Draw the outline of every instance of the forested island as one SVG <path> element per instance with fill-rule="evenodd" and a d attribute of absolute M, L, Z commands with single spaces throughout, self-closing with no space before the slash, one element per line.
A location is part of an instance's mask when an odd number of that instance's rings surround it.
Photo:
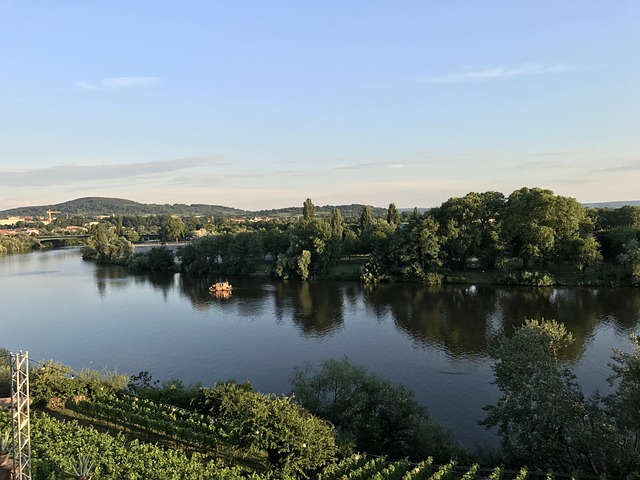
<path fill-rule="evenodd" d="M 86 240 L 70 234 L 68 243 L 85 243 L 84 257 L 106 263 L 120 263 L 134 270 L 159 270 L 176 269 L 194 275 L 268 274 L 277 278 L 307 280 L 323 278 L 358 279 L 368 284 L 390 281 L 411 281 L 429 284 L 454 283 L 488 283 L 548 286 L 556 284 L 573 285 L 640 285 L 640 207 L 631 205 L 614 208 L 586 208 L 573 198 L 556 195 L 551 190 L 524 187 L 507 196 L 497 192 L 470 193 L 462 197 L 455 197 L 427 211 L 400 212 L 393 203 L 385 210 L 363 205 L 356 216 L 353 208 L 325 208 L 321 216 L 311 199 L 307 199 L 300 210 L 276 217 L 141 215 L 114 214 L 96 219 L 71 215 L 54 219 L 46 228 L 47 232 L 60 234 L 84 232 Z M 41 247 L 38 235 L 0 236 L 0 252 L 25 251 Z M 154 238 L 164 242 L 181 242 L 175 263 L 174 252 L 164 249 L 135 253 L 134 245 L 143 238 Z"/>

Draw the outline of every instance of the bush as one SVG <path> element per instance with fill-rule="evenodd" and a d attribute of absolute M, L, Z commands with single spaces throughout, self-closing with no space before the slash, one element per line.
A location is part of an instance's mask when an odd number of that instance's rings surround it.
<path fill-rule="evenodd" d="M 73 372 L 70 367 L 57 362 L 50 361 L 40 367 L 30 371 L 30 392 L 33 402 L 37 405 L 52 408 L 60 408 L 68 401 L 80 397 L 90 397 L 94 392 L 108 390 L 120 390 L 125 387 L 128 376 L 110 372 L 103 373 L 93 370 L 84 370 L 78 373 Z"/>
<path fill-rule="evenodd" d="M 143 371 L 136 375 L 130 377 L 127 387 L 130 393 L 135 396 L 161 403 L 175 406 L 186 409 L 190 409 L 193 402 L 199 395 L 202 385 L 198 383 L 186 387 L 180 379 L 170 379 L 162 382 L 158 381 L 152 381 L 152 376 L 148 371 Z"/>
<path fill-rule="evenodd" d="M 175 256 L 173 252 L 169 248 L 162 246 L 158 247 L 153 247 L 149 250 L 145 252 L 138 252 L 134 253 L 127 258 L 127 265 L 130 270 L 135 271 L 155 270 L 158 271 L 172 271 L 176 269 Z"/>
<path fill-rule="evenodd" d="M 535 272 L 523 271 L 518 274 L 516 273 L 512 273 L 504 274 L 496 279 L 499 284 L 508 285 L 535 286 L 539 287 L 552 286 L 556 284 L 555 279 L 550 274 L 536 271 Z"/>
<path fill-rule="evenodd" d="M 291 398 L 272 395 L 264 395 L 257 392 L 248 383 L 241 385 L 234 382 L 227 382 L 212 388 L 203 388 L 194 403 L 197 411 L 211 416 L 222 422 L 229 442 L 234 445 L 252 452 L 266 451 L 272 468 L 278 470 L 279 475 L 303 475 L 319 469 L 334 459 L 336 452 L 334 427 L 292 402 Z"/>
<path fill-rule="evenodd" d="M 442 274 L 435 272 L 425 272 L 422 277 L 422 280 L 425 285 L 429 285 L 431 286 L 436 285 L 440 285 L 442 284 L 444 280 L 444 276 Z"/>
<path fill-rule="evenodd" d="M 449 431 L 431 419 L 426 408 L 417 403 L 411 390 L 402 385 L 389 382 L 378 376 L 370 373 L 363 367 L 354 364 L 346 358 L 342 360 L 327 360 L 318 370 L 308 367 L 295 369 L 290 378 L 294 394 L 302 406 L 334 424 L 341 437 L 341 441 L 355 443 L 357 449 L 370 453 L 388 455 L 394 458 L 406 457 L 418 461 L 432 455 L 437 462 L 445 462 L 464 453 Z"/>
<path fill-rule="evenodd" d="M 0 397 L 7 397 L 11 395 L 11 385 L 10 362 L 9 351 L 4 348 L 0 348 Z"/>

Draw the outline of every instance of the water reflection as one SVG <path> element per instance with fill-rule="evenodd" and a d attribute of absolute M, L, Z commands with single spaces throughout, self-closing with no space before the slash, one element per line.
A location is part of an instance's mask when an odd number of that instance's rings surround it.
<path fill-rule="evenodd" d="M 376 312 L 390 311 L 397 326 L 412 337 L 416 341 L 425 345 L 438 345 L 453 357 L 476 357 L 486 355 L 491 337 L 487 336 L 488 328 L 487 321 L 494 313 L 496 307 L 495 300 L 491 295 L 481 294 L 476 288 L 462 287 L 426 287 L 415 285 L 385 285 L 365 294 L 366 302 L 376 304 L 373 308 Z"/>
<path fill-rule="evenodd" d="M 128 271 L 125 268 L 117 266 L 100 266 L 94 270 L 94 275 L 98 292 L 101 298 L 105 298 L 107 291 L 107 287 L 108 287 L 114 290 L 122 290 L 126 288 L 130 278 Z"/>
<path fill-rule="evenodd" d="M 640 292 L 636 289 L 602 289 L 569 287 L 551 288 L 501 287 L 491 286 L 447 286 L 429 287 L 413 284 L 384 284 L 370 289 L 357 283 L 331 282 L 298 283 L 247 278 L 234 279 L 234 294 L 211 295 L 208 288 L 214 279 L 190 277 L 176 274 L 153 274 L 131 275 L 121 267 L 100 267 L 95 270 L 94 276 L 99 293 L 103 297 L 108 289 L 125 289 L 130 284 L 149 284 L 166 298 L 174 288 L 182 298 L 187 299 L 195 310 L 205 311 L 214 307 L 226 309 L 243 318 L 262 316 L 269 311 L 277 323 L 291 322 L 303 337 L 330 337 L 344 328 L 345 309 L 364 309 L 365 316 L 383 322 L 390 317 L 398 329 L 424 348 L 436 347 L 454 358 L 464 359 L 485 358 L 503 335 L 509 336 L 527 319 L 554 319 L 565 324 L 576 340 L 565 355 L 566 361 L 575 362 L 580 359 L 599 326 L 604 322 L 613 325 L 617 334 L 625 337 L 636 328 L 640 320 Z"/>
<path fill-rule="evenodd" d="M 180 296 L 188 300 L 194 309 L 199 310 L 206 310 L 211 308 L 211 298 L 208 289 L 211 284 L 206 278 L 186 276 L 187 275 L 179 275 L 178 290 Z"/>
<path fill-rule="evenodd" d="M 235 288 L 228 299 L 213 298 L 208 291 L 209 284 L 223 279 L 151 274 L 131 275 L 125 268 L 100 266 L 81 260 L 78 249 L 0 257 L 0 287 L 8 301 L 3 303 L 3 318 L 24 320 L 3 322 L 2 347 L 30 349 L 39 358 L 56 358 L 77 368 L 90 363 L 132 373 L 148 369 L 157 379 L 180 378 L 187 384 L 200 381 L 206 384 L 231 378 L 241 381 L 248 379 L 261 391 L 281 393 L 289 391 L 288 375 L 295 366 L 346 355 L 388 379 L 406 384 L 416 392 L 416 398 L 431 410 L 435 418 L 452 427 L 458 437 L 469 445 L 496 440 L 475 423 L 484 416 L 482 406 L 497 399 L 488 351 L 504 333 L 508 335 L 527 318 L 555 319 L 566 324 L 577 340 L 569 356 L 585 392 L 606 388 L 612 347 L 629 348 L 627 335 L 638 328 L 640 317 L 640 289 L 584 288 L 529 288 L 481 286 L 446 286 L 430 288 L 414 284 L 382 285 L 371 290 L 356 282 L 280 282 L 255 278 L 228 278 Z M 32 301 L 36 291 L 41 300 Z"/>
<path fill-rule="evenodd" d="M 284 282 L 278 282 L 274 292 L 274 305 L 277 318 L 281 321 L 289 317 L 299 329 L 302 335 L 322 337 L 331 335 L 343 325 L 344 319 L 344 307 L 343 294 L 339 287 L 331 282 L 300 283 Z"/>
<path fill-rule="evenodd" d="M 614 323 L 621 334 L 627 334 L 638 325 L 640 308 L 640 293 L 636 290 L 576 288 L 532 288 L 481 286 L 451 286 L 425 287 L 414 285 L 383 285 L 363 291 L 368 311 L 380 318 L 390 311 L 397 326 L 417 341 L 427 346 L 438 345 L 454 357 L 484 357 L 503 335 L 509 336 L 527 319 L 554 319 L 565 324 L 576 340 L 565 354 L 568 361 L 579 360 L 599 324 L 606 320 Z"/>
<path fill-rule="evenodd" d="M 171 273 L 161 272 L 153 272 L 143 275 L 137 274 L 133 276 L 134 283 L 137 285 L 141 285 L 150 284 L 153 290 L 161 293 L 164 301 L 166 302 L 170 293 L 175 287 L 175 275 Z"/>

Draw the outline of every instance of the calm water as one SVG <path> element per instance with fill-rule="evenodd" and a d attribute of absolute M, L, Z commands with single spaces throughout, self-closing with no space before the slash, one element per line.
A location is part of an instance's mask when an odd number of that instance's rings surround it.
<path fill-rule="evenodd" d="M 526 318 L 548 318 L 564 322 L 576 338 L 569 360 L 587 393 L 596 388 L 606 391 L 612 348 L 629 349 L 628 334 L 637 330 L 640 317 L 640 289 L 551 288 L 543 289 L 472 286 L 426 288 L 419 285 L 388 285 L 369 290 L 356 283 L 320 282 L 309 284 L 283 283 L 262 279 L 229 278 L 235 287 L 231 299 L 212 299 L 206 288 L 211 280 L 186 278 L 179 275 L 129 275 L 125 269 L 101 267 L 82 261 L 77 248 L 0 257 L 0 346 L 13 350 L 28 350 L 33 360 L 53 359 L 77 368 L 107 369 L 132 374 L 147 370 L 157 379 L 181 378 L 186 384 L 201 382 L 207 386 L 225 379 L 248 380 L 262 392 L 289 393 L 288 376 L 295 366 L 345 356 L 390 380 L 410 385 L 419 401 L 428 406 L 434 418 L 450 426 L 465 445 L 496 444 L 495 436 L 476 425 L 483 416 L 482 405 L 495 401 L 499 393 L 493 385 L 488 349 Z"/>

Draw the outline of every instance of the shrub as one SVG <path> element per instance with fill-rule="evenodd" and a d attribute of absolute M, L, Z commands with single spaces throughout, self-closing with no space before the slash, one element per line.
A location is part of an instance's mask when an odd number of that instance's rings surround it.
<path fill-rule="evenodd" d="M 332 426 L 294 403 L 291 398 L 272 395 L 264 395 L 257 392 L 248 383 L 241 385 L 234 382 L 227 382 L 212 388 L 203 388 L 194 405 L 198 411 L 212 416 L 223 423 L 228 440 L 234 445 L 255 452 L 266 451 L 272 467 L 282 475 L 299 475 L 306 476 L 307 472 L 315 471 L 334 459 L 336 453 L 335 434 Z"/>
<path fill-rule="evenodd" d="M 363 367 L 354 364 L 346 358 L 342 360 L 328 360 L 318 369 L 308 367 L 294 369 L 290 381 L 295 395 L 301 405 L 335 425 L 343 441 L 353 441 L 358 449 L 371 453 L 388 455 L 395 458 L 407 457 L 413 460 L 420 460 L 430 455 L 440 462 L 446 462 L 454 456 L 465 455 L 449 431 L 431 419 L 426 408 L 417 403 L 411 390 L 402 385 L 389 382 L 378 376 L 370 373 Z"/>

